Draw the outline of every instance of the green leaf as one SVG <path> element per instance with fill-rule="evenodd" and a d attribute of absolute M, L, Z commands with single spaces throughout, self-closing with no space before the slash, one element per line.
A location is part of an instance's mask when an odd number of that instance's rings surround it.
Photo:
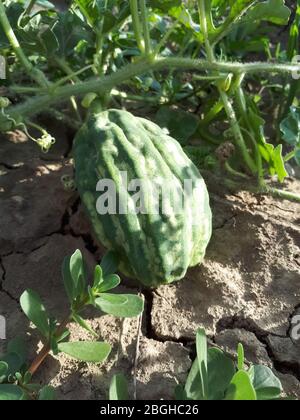
<path fill-rule="evenodd" d="M 175 399 L 179 401 L 183 401 L 188 400 L 185 389 L 181 384 L 177 385 L 174 392 L 175 396 Z"/>
<path fill-rule="evenodd" d="M 55 7 L 52 3 L 46 0 L 39 0 L 36 2 L 39 6 L 40 5 L 45 8 L 54 9 Z"/>
<path fill-rule="evenodd" d="M 290 109 L 289 115 L 281 122 L 280 127 L 281 130 L 283 134 L 283 139 L 290 145 L 296 147 L 300 147 L 300 108 L 292 107 Z"/>
<path fill-rule="evenodd" d="M 49 343 L 50 348 L 53 354 L 56 355 L 59 353 L 58 346 L 58 342 L 56 337 L 52 335 L 51 335 Z"/>
<path fill-rule="evenodd" d="M 85 288 L 86 283 L 86 279 L 84 263 L 82 255 L 80 250 L 76 250 L 74 254 L 70 257 L 67 257 L 64 259 L 62 271 L 65 288 L 68 296 L 71 303 L 83 293 Z"/>
<path fill-rule="evenodd" d="M 236 372 L 235 366 L 233 361 L 224 352 L 219 349 L 215 348 L 210 348 L 208 351 L 208 387 L 209 391 L 208 398 L 210 400 L 223 400 L 230 383 Z"/>
<path fill-rule="evenodd" d="M 20 362 L 25 363 L 27 356 L 27 351 L 25 341 L 21 337 L 17 337 L 9 341 L 7 348 L 8 353 L 14 353 L 18 355 Z"/>
<path fill-rule="evenodd" d="M 22 6 L 21 5 L 17 3 L 13 3 L 6 7 L 5 10 L 8 19 L 14 31 L 18 28 L 18 22 L 20 17 L 23 12 L 24 11 Z M 2 25 L 0 25 L 0 47 L 1 49 L 8 48 L 10 45 L 8 40 L 2 28 Z"/>
<path fill-rule="evenodd" d="M 38 294 L 29 289 L 23 293 L 20 299 L 20 302 L 22 309 L 31 322 L 35 325 L 42 335 L 46 338 L 48 338 L 50 333 L 49 322 L 49 317 L 43 304 Z"/>
<path fill-rule="evenodd" d="M 2 361 L 6 363 L 8 366 L 7 377 L 13 375 L 21 369 L 24 363 L 16 353 L 7 353 L 2 357 Z"/>
<path fill-rule="evenodd" d="M 4 384 L 0 384 L 0 401 L 8 400 L 10 401 L 17 400 L 21 400 L 23 396 L 23 392 L 21 388 L 16 385 Z"/>
<path fill-rule="evenodd" d="M 186 395 L 188 399 L 195 400 L 203 400 L 203 395 L 202 388 L 203 386 L 199 371 L 199 366 L 197 358 L 196 358 L 192 365 L 191 369 L 187 378 L 184 390 Z"/>
<path fill-rule="evenodd" d="M 70 302 L 72 304 L 76 297 L 76 292 L 73 280 L 71 275 L 70 268 L 70 257 L 65 257 L 62 267 L 62 272 L 64 287 Z"/>
<path fill-rule="evenodd" d="M 216 31 L 212 15 L 212 1 L 210 0 L 204 0 L 205 4 L 206 17 L 208 33 L 210 35 L 214 34 Z"/>
<path fill-rule="evenodd" d="M 115 374 L 113 378 L 110 385 L 109 394 L 109 400 L 113 401 L 117 401 L 124 400 L 124 401 L 129 400 L 128 385 L 126 377 L 122 374 Z"/>
<path fill-rule="evenodd" d="M 253 401 L 257 400 L 256 393 L 251 381 L 250 377 L 248 373 L 244 371 L 240 371 L 236 373 L 231 382 L 225 398 L 226 400 L 239 401 Z"/>
<path fill-rule="evenodd" d="M 143 311 L 144 307 L 144 303 L 143 299 L 138 296 L 129 294 L 123 295 L 112 295 L 104 294 L 95 300 L 96 305 L 99 309 L 105 313 L 118 317 L 123 318 L 127 318 L 136 317 L 140 315 Z M 119 296 L 116 299 L 111 296 Z"/>
<path fill-rule="evenodd" d="M 81 251 L 80 250 L 76 250 L 74 254 L 71 256 L 70 261 L 70 272 L 74 283 L 74 287 L 77 292 L 78 293 L 82 291 L 81 286 L 81 278 L 85 279 L 85 274 L 84 263 Z"/>
<path fill-rule="evenodd" d="M 103 277 L 105 277 L 111 274 L 114 274 L 118 269 L 119 263 L 119 259 L 116 253 L 112 251 L 108 251 L 104 256 L 102 259 L 101 264 L 102 271 L 103 273 Z"/>
<path fill-rule="evenodd" d="M 53 387 L 49 386 L 45 386 L 40 390 L 38 399 L 41 400 L 55 400 L 55 390 Z"/>
<path fill-rule="evenodd" d="M 28 371 L 26 372 L 25 373 L 23 377 L 23 382 L 24 384 L 28 384 L 30 383 L 32 378 L 32 374 Z"/>
<path fill-rule="evenodd" d="M 56 336 L 56 339 L 57 343 L 64 341 L 70 336 L 70 332 L 67 328 L 58 336 Z"/>
<path fill-rule="evenodd" d="M 197 355 L 198 365 L 200 377 L 200 387 L 201 399 L 208 399 L 208 377 L 207 354 L 207 340 L 205 331 L 203 329 L 199 329 L 196 334 L 196 343 Z"/>
<path fill-rule="evenodd" d="M 192 17 L 188 9 L 182 4 L 181 6 L 177 7 L 172 7 L 169 11 L 169 15 L 176 19 L 179 22 L 187 29 L 192 31 L 194 35 L 200 41 L 204 40 L 203 39 L 203 35 L 200 31 L 200 26 L 196 23 L 194 22 Z"/>
<path fill-rule="evenodd" d="M 253 0 L 230 0 L 230 17 L 233 19 L 238 17 L 246 11 L 254 2 Z"/>
<path fill-rule="evenodd" d="M 300 166 L 300 147 L 297 151 L 296 149 L 295 158 L 295 159 L 298 165 Z"/>
<path fill-rule="evenodd" d="M 279 145 L 275 148 L 273 144 L 267 143 L 264 133 L 264 127 L 265 121 L 251 108 L 249 108 L 248 116 L 251 123 L 256 134 L 258 145 L 259 152 L 263 158 L 268 164 L 269 171 L 271 176 L 277 175 L 280 182 L 282 182 L 288 175 L 288 174 L 285 168 L 285 163 L 282 154 L 282 145 Z"/>
<path fill-rule="evenodd" d="M 219 1 L 215 0 L 213 3 L 213 7 L 220 6 L 220 2 L 223 8 L 222 15 L 229 5 L 229 14 L 222 25 L 220 25 L 218 29 L 212 34 L 212 40 L 221 39 L 229 32 L 235 28 L 236 24 L 240 22 L 242 17 L 255 1 L 256 0 L 230 0 L 223 3 L 223 0 Z"/>
<path fill-rule="evenodd" d="M 240 342 L 238 345 L 238 370 L 244 370 L 245 358 L 244 349 L 242 344 Z"/>
<path fill-rule="evenodd" d="M 74 0 L 83 15 L 86 19 L 89 25 L 97 32 L 101 26 L 102 34 L 105 34 L 112 30 L 120 21 L 129 14 L 124 10 L 123 6 L 123 2 L 118 2 L 113 0 L 109 0 L 106 7 L 105 0 Z M 120 6 L 117 14 L 113 14 L 113 9 L 116 6 Z M 103 28 L 102 26 L 103 21 Z"/>
<path fill-rule="evenodd" d="M 96 363 L 100 363 L 106 360 L 109 355 L 111 351 L 111 347 L 108 343 L 100 342 L 87 342 L 81 341 L 83 342 L 79 342 L 59 343 L 58 347 L 60 351 L 78 360 L 86 362 Z"/>
<path fill-rule="evenodd" d="M 69 11 L 64 13 L 59 13 L 57 21 L 53 29 L 53 31 L 58 42 L 59 47 L 56 53 L 59 57 L 66 59 L 74 57 L 74 49 L 80 42 L 84 41 L 88 43 L 94 42 L 93 35 L 87 26 L 84 25 L 82 21 L 77 15 Z"/>
<path fill-rule="evenodd" d="M 102 269 L 100 265 L 97 265 L 95 268 L 94 273 L 94 277 L 93 288 L 96 288 L 100 286 L 100 285 L 103 281 L 103 274 Z"/>
<path fill-rule="evenodd" d="M 95 306 L 96 290 L 97 289 L 91 288 L 89 285 L 87 289 L 89 299 L 88 304 Z"/>
<path fill-rule="evenodd" d="M 72 316 L 73 320 L 77 323 L 83 328 L 89 332 L 96 337 L 98 337 L 98 335 L 88 324 L 81 316 L 77 314 L 73 314 Z"/>
<path fill-rule="evenodd" d="M 128 303 L 128 299 L 126 295 L 116 294 L 103 293 L 99 298 L 99 300 L 103 300 L 105 303 L 113 305 L 123 305 Z"/>
<path fill-rule="evenodd" d="M 6 378 L 13 375 L 17 372 L 21 370 L 26 361 L 27 354 L 25 344 L 23 339 L 17 337 L 9 342 L 7 346 L 7 352 L 0 360 L 0 383 L 5 381 Z"/>
<path fill-rule="evenodd" d="M 78 6 L 80 10 L 87 20 L 89 24 L 93 27 L 97 21 L 100 17 L 100 13 L 99 2 L 94 0 L 74 0 L 74 3 Z"/>
<path fill-rule="evenodd" d="M 260 365 L 256 365 L 251 368 L 251 373 L 253 377 L 252 382 L 254 387 L 256 391 L 258 401 L 259 400 L 271 400 L 278 399 L 282 392 L 282 386 L 280 381 L 273 373 L 270 368 Z"/>
<path fill-rule="evenodd" d="M 166 128 L 169 132 L 171 137 L 175 138 L 182 144 L 186 144 L 191 137 L 196 131 L 199 123 L 199 120 L 192 114 L 166 107 L 161 107 L 156 115 L 156 121 L 158 125 L 162 128 Z"/>
<path fill-rule="evenodd" d="M 215 348 L 209 348 L 207 355 L 208 386 L 208 400 L 221 400 L 223 399 L 231 381 L 236 372 L 233 361 L 220 350 Z M 186 399 L 199 400 L 203 399 L 202 387 L 201 383 L 202 383 L 199 372 L 199 366 L 197 358 L 193 364 L 187 379 L 185 387 Z"/>
<path fill-rule="evenodd" d="M 55 54 L 59 48 L 59 44 L 55 34 L 54 33 L 52 28 L 54 23 L 53 16 L 53 12 L 45 11 L 41 11 L 31 16 L 24 16 L 20 22 L 17 34 L 23 49 L 27 54 L 38 55 L 45 57 Z"/>
<path fill-rule="evenodd" d="M 291 13 L 290 9 L 286 6 L 284 0 L 270 0 L 266 1 L 260 2 L 250 9 L 245 18 L 248 21 L 261 21 L 265 20 L 278 25 L 284 25 L 288 24 Z"/>
<path fill-rule="evenodd" d="M 286 177 L 288 177 L 288 173 L 285 167 L 285 164 L 284 159 L 282 154 L 283 148 L 283 147 L 280 143 L 273 151 L 273 160 L 274 170 L 277 175 L 280 182 L 283 182 Z"/>
<path fill-rule="evenodd" d="M 103 282 L 98 289 L 98 292 L 104 293 L 115 288 L 119 285 L 121 281 L 119 276 L 114 274 L 113 274 L 105 277 Z"/>

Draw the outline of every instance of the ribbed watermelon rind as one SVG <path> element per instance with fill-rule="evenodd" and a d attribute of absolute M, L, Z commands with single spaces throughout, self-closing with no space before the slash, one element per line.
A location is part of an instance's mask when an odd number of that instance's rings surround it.
<path fill-rule="evenodd" d="M 106 247 L 118 253 L 120 257 L 120 270 L 131 277 L 135 277 L 146 286 L 154 287 L 183 279 L 189 266 L 194 266 L 202 262 L 210 239 L 212 230 L 211 213 L 208 194 L 204 181 L 196 167 L 186 155 L 177 141 L 172 138 L 154 123 L 145 119 L 136 117 L 126 111 L 109 110 L 93 116 L 83 126 L 76 135 L 73 149 L 77 187 L 83 203 L 91 222 L 96 236 Z M 168 181 L 182 182 L 187 176 L 201 184 L 201 195 L 200 205 L 193 200 L 182 215 L 176 215 L 172 218 L 152 215 L 110 215 L 100 216 L 96 209 L 96 203 L 100 193 L 96 191 L 96 186 L 100 178 L 112 178 L 118 186 L 120 171 L 127 171 L 130 179 L 152 179 L 159 174 Z"/>

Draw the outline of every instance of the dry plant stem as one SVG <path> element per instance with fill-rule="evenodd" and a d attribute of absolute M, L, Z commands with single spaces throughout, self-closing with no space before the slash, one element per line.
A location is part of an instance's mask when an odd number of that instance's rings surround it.
<path fill-rule="evenodd" d="M 51 349 L 49 344 L 45 344 L 41 351 L 32 363 L 28 371 L 32 374 L 33 376 L 50 353 Z M 70 321 L 70 317 L 67 317 L 61 324 L 57 329 L 56 334 L 56 336 L 60 336 L 64 331 Z"/>
<path fill-rule="evenodd" d="M 118 366 L 119 365 L 123 355 L 123 350 L 122 339 L 124 332 L 126 319 L 125 318 L 121 318 L 123 319 L 120 319 L 120 329 L 118 346 L 117 353 L 117 359 L 116 366 Z"/>
<path fill-rule="evenodd" d="M 133 399 L 137 401 L 137 374 L 139 357 L 140 339 L 142 326 L 143 316 L 143 311 L 139 316 L 137 322 L 137 334 L 136 347 L 134 364 L 133 379 Z M 144 301 L 144 297 L 140 291 L 139 295 L 140 295 Z"/>

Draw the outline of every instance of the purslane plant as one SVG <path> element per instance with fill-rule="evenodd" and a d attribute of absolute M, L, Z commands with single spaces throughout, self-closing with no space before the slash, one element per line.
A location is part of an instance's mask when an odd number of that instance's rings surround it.
<path fill-rule="evenodd" d="M 87 269 L 81 253 L 78 249 L 73 255 L 64 260 L 62 272 L 65 289 L 70 303 L 70 314 L 60 323 L 48 313 L 38 294 L 31 290 L 25 290 L 20 299 L 20 304 L 24 313 L 36 328 L 41 335 L 44 346 L 33 362 L 28 367 L 26 352 L 23 341 L 19 339 L 14 339 L 8 344 L 7 353 L 0 358 L 0 400 L 49 399 L 54 399 L 54 391 L 50 386 L 42 387 L 32 382 L 32 378 L 50 352 L 56 355 L 61 352 L 78 360 L 91 363 L 101 363 L 105 361 L 111 352 L 111 347 L 109 343 L 96 341 L 86 341 L 74 342 L 68 341 L 70 333 L 67 327 L 70 322 L 74 322 L 97 338 L 100 336 L 92 329 L 82 316 L 82 312 L 89 304 L 103 313 L 122 318 L 138 317 L 143 311 L 144 303 L 142 298 L 136 295 L 126 294 L 113 294 L 109 292 L 120 284 L 120 277 L 114 273 L 118 264 L 115 256 L 111 252 L 105 255 L 100 265 L 95 266 L 93 281 L 90 286 L 87 281 Z"/>
<path fill-rule="evenodd" d="M 262 400 L 276 400 L 280 398 L 282 393 L 282 386 L 279 380 L 268 367 L 261 365 L 254 365 L 247 367 L 245 363 L 244 350 L 243 346 L 239 343 L 237 354 L 237 364 L 220 349 L 214 347 L 208 348 L 205 330 L 199 329 L 196 334 L 196 343 L 197 357 L 193 364 L 188 376 L 185 386 L 178 385 L 175 391 L 175 398 L 178 400 L 230 400 L 234 401 L 245 400 L 251 401 Z M 109 400 L 129 400 L 128 383 L 126 377 L 122 374 L 117 374 L 112 379 L 109 392 Z"/>
<path fill-rule="evenodd" d="M 247 367 L 245 362 L 243 345 L 239 344 L 237 354 L 237 363 L 235 364 L 231 358 L 218 348 L 208 348 L 205 330 L 199 329 L 196 335 L 196 341 L 197 357 L 193 364 L 184 387 L 180 386 L 176 389 L 176 399 L 208 400 L 275 400 L 280 398 L 282 391 L 282 386 L 279 380 L 268 367 L 261 365 L 254 365 Z"/>

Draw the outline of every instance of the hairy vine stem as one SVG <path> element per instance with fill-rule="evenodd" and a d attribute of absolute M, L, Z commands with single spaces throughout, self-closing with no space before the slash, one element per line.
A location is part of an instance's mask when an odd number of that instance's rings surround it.
<path fill-rule="evenodd" d="M 150 34 L 149 23 L 148 10 L 146 4 L 146 0 L 140 0 L 141 18 L 142 18 L 143 32 L 144 39 L 145 51 L 146 56 L 150 55 L 152 51 L 151 39 Z"/>
<path fill-rule="evenodd" d="M 225 62 L 220 61 L 210 62 L 207 60 L 196 60 L 188 58 L 158 57 L 154 59 L 150 58 L 144 58 L 137 62 L 129 64 L 112 74 L 89 80 L 71 85 L 62 86 L 53 90 L 49 89 L 49 93 L 31 98 L 21 104 L 7 108 L 7 113 L 13 119 L 18 120 L 20 116 L 25 117 L 33 116 L 41 111 L 46 109 L 50 106 L 67 100 L 72 96 L 81 96 L 91 92 L 105 94 L 115 87 L 120 85 L 135 76 L 154 70 L 165 70 L 172 69 L 179 70 L 216 71 L 226 73 L 258 73 L 263 72 L 276 73 L 291 73 L 300 71 L 300 64 L 295 64 L 263 63 L 257 62 L 253 63 Z M 0 132 L 1 130 L 1 121 L 0 123 Z"/>

